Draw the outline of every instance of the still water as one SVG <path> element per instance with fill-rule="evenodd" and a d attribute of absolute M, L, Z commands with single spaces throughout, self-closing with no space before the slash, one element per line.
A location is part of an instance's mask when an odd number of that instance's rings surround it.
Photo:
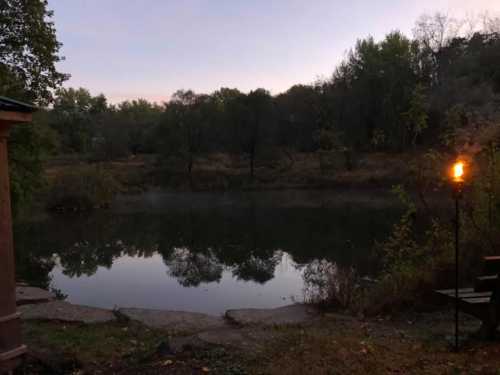
<path fill-rule="evenodd" d="M 276 307 L 303 300 L 303 271 L 312 261 L 325 259 L 343 266 L 354 266 L 360 274 L 371 274 L 379 264 L 371 250 L 376 239 L 384 239 L 401 210 L 391 195 L 384 191 L 364 191 L 290 190 L 280 191 L 229 193 L 182 193 L 150 192 L 139 195 L 119 197 L 109 210 L 83 215 L 42 215 L 15 225 L 15 239 L 18 278 L 35 285 L 54 288 L 66 295 L 69 302 L 107 308 L 120 307 L 136 307 L 192 311 L 219 314 L 230 308 L 255 307 Z"/>

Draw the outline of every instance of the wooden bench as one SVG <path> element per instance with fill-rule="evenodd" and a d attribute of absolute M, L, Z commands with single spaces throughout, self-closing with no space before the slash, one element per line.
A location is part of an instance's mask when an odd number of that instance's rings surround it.
<path fill-rule="evenodd" d="M 482 337 L 490 339 L 494 337 L 497 328 L 500 322 L 500 256 L 483 257 L 484 263 L 484 276 L 477 277 L 474 287 L 468 288 L 463 288 L 458 290 L 459 309 L 479 319 L 482 323 L 480 333 Z M 455 301 L 456 295 L 455 289 L 447 289 L 445 290 L 436 290 L 437 293 L 451 300 Z"/>

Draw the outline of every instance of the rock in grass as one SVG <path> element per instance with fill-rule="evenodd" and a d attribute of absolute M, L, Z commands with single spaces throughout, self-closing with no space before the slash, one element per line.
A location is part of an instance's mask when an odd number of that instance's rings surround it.
<path fill-rule="evenodd" d="M 34 287 L 30 287 L 24 284 L 16 286 L 16 299 L 17 305 L 35 304 L 40 303 L 52 301 L 56 299 L 56 296 L 52 293 L 46 290 L 39 288 Z"/>
<path fill-rule="evenodd" d="M 255 325 L 273 326 L 280 325 L 298 325 L 310 322 L 316 318 L 318 314 L 316 309 L 310 306 L 302 304 L 296 304 L 272 309 L 242 309 L 228 310 L 226 313 L 226 318 L 232 322 L 242 326 Z"/>
<path fill-rule="evenodd" d="M 179 336 L 170 338 L 169 342 L 169 346 L 171 350 L 174 354 L 178 354 L 185 351 L 198 352 L 204 351 L 212 348 L 212 345 L 200 339 L 197 334 L 189 336 Z"/>
<path fill-rule="evenodd" d="M 248 327 L 244 328 L 240 327 L 231 327 L 213 331 L 208 331 L 197 334 L 197 338 L 208 345 L 235 348 L 242 350 L 254 352 L 263 349 L 267 343 L 279 336 L 279 330 L 269 329 L 265 327 Z"/>
<path fill-rule="evenodd" d="M 175 353 L 170 344 L 167 340 L 167 342 L 163 341 L 158 346 L 156 350 L 156 354 L 160 356 L 167 356 L 174 355 Z"/>
<path fill-rule="evenodd" d="M 54 301 L 40 304 L 19 306 L 18 309 L 22 314 L 22 319 L 33 320 L 49 320 L 82 323 L 99 323 L 110 322 L 116 320 L 114 313 L 110 310 L 103 309 L 79 305 L 75 305 L 62 301 Z"/>
<path fill-rule="evenodd" d="M 150 328 L 161 329 L 178 332 L 188 332 L 192 333 L 219 328 L 223 327 L 225 323 L 222 317 L 216 317 L 200 313 L 177 311 L 156 310 L 133 308 L 121 308 L 117 312 L 129 319 L 139 322 Z"/>

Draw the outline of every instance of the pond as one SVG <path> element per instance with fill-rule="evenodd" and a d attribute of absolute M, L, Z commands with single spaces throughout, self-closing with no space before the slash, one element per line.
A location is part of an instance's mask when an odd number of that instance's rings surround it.
<path fill-rule="evenodd" d="M 368 275 L 378 267 L 377 258 L 371 252 L 375 240 L 384 238 L 401 211 L 393 196 L 385 191 L 305 190 L 279 191 L 224 193 L 186 193 L 150 192 L 139 195 L 119 197 L 110 209 L 83 215 L 41 215 L 16 224 L 14 230 L 18 278 L 34 285 L 53 288 L 66 295 L 69 302 L 105 308 L 132 307 L 193 311 L 215 314 L 223 313 L 226 309 L 248 307 L 265 308 L 276 307 L 303 300 L 303 271 L 310 262 L 324 259 L 345 266 L 353 266 L 362 274 Z"/>

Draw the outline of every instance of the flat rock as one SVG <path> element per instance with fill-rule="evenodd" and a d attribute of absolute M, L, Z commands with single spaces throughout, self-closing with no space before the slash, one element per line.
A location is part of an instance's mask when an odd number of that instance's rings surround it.
<path fill-rule="evenodd" d="M 221 328 L 225 326 L 224 318 L 207 315 L 200 313 L 177 311 L 156 310 L 133 308 L 120 308 L 118 313 L 130 319 L 141 323 L 148 327 L 153 328 L 165 329 L 171 331 L 184 333 L 188 332 L 192 333 Z"/>
<path fill-rule="evenodd" d="M 45 303 L 19 306 L 18 309 L 22 314 L 22 319 L 33 320 L 33 319 L 42 320 L 52 320 L 69 322 L 90 323 L 99 323 L 108 322 L 116 320 L 114 313 L 110 310 L 103 309 L 79 305 L 75 305 L 62 301 L 55 301 Z"/>
<path fill-rule="evenodd" d="M 218 330 L 202 332 L 197 334 L 197 338 L 201 341 L 207 344 L 212 345 L 222 346 L 235 348 L 247 351 L 255 351 L 263 349 L 265 344 L 282 334 L 279 330 L 270 330 L 263 327 L 259 329 L 251 328 L 236 328 L 226 328 Z"/>
<path fill-rule="evenodd" d="M 225 315 L 228 320 L 241 326 L 256 325 L 274 326 L 279 325 L 299 325 L 311 322 L 318 317 L 317 310 L 310 306 L 302 304 L 296 304 L 272 309 L 242 309 L 228 310 Z"/>
<path fill-rule="evenodd" d="M 46 290 L 40 288 L 25 286 L 27 285 L 23 284 L 16 287 L 16 301 L 18 306 L 21 305 L 42 303 L 45 302 L 53 301 L 57 298 L 54 294 Z"/>

